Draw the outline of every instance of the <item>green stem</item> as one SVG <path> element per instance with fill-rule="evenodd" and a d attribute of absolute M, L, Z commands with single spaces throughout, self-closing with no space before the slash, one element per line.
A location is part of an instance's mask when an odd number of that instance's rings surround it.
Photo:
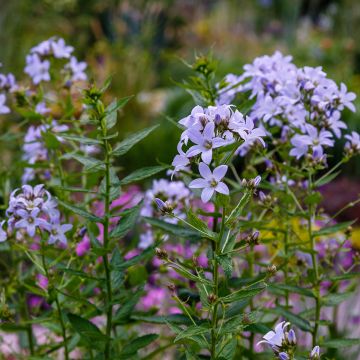
<path fill-rule="evenodd" d="M 106 139 L 107 133 L 106 125 L 104 125 L 102 130 L 104 138 L 103 144 L 105 152 L 105 199 L 104 222 L 104 237 L 103 246 L 106 251 L 108 249 L 109 239 L 109 232 L 110 210 L 110 192 L 111 188 L 110 175 L 110 157 L 109 144 Z M 110 359 L 111 335 L 112 325 L 112 314 L 113 310 L 112 303 L 112 294 L 111 275 L 109 263 L 107 254 L 102 256 L 105 271 L 106 287 L 106 306 L 107 312 L 106 333 L 105 356 L 105 360 Z"/>
<path fill-rule="evenodd" d="M 311 252 L 312 264 L 314 275 L 314 283 L 315 297 L 316 295 L 315 302 L 315 321 L 314 328 L 312 334 L 312 342 L 313 348 L 317 343 L 317 338 L 319 326 L 321 306 L 321 301 L 319 285 L 319 273 L 317 259 L 315 252 L 315 238 L 313 235 L 313 231 L 312 226 L 315 216 L 315 210 L 314 206 L 310 202 L 309 206 L 308 229 L 308 233 L 309 239 L 311 246 Z M 309 174 L 309 197 L 312 193 L 313 187 L 312 176 L 313 175 Z"/>
<path fill-rule="evenodd" d="M 219 244 L 221 240 L 224 233 L 225 227 L 225 217 L 226 211 L 224 206 L 222 213 L 222 219 L 220 233 L 219 237 L 219 241 L 212 243 L 214 255 L 213 258 L 214 263 L 213 270 L 213 292 L 216 297 L 216 301 L 212 309 L 211 333 L 211 359 L 216 359 L 216 350 L 217 336 L 216 332 L 218 321 L 218 303 L 217 301 L 219 293 L 219 265 L 216 257 L 219 255 Z M 214 218 L 214 231 L 216 231 L 217 223 L 217 219 Z"/>
<path fill-rule="evenodd" d="M 58 297 L 57 291 L 55 289 L 55 301 L 57 309 L 60 324 L 63 340 L 64 349 L 65 353 L 65 360 L 69 360 L 69 354 L 67 341 L 66 334 L 66 329 L 61 309 L 61 306 Z M 42 264 L 45 274 L 45 275 L 48 280 L 48 287 L 50 288 L 52 287 L 51 280 L 45 258 L 45 241 L 41 235 L 41 254 Z"/>

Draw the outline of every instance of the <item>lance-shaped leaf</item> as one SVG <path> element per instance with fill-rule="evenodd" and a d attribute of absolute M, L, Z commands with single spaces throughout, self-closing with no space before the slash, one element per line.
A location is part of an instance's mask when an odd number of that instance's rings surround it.
<path fill-rule="evenodd" d="M 67 316 L 71 324 L 74 329 L 81 337 L 84 342 L 91 348 L 99 349 L 103 347 L 105 342 L 107 338 L 98 328 L 98 327 L 86 319 L 74 314 L 69 313 Z"/>
<path fill-rule="evenodd" d="M 130 135 L 123 140 L 123 141 L 116 145 L 112 152 L 112 155 L 117 156 L 121 156 L 128 152 L 132 147 L 145 138 L 156 129 L 159 125 L 156 125 L 142 130 Z"/>
<path fill-rule="evenodd" d="M 106 109 L 105 122 L 106 127 L 108 130 L 115 126 L 117 121 L 117 111 L 126 105 L 126 103 L 133 97 L 131 96 L 127 97 L 125 97 L 118 100 L 114 100 Z"/>
<path fill-rule="evenodd" d="M 238 290 L 239 291 L 235 291 L 230 294 L 226 296 L 221 298 L 221 301 L 225 303 L 230 303 L 248 298 L 251 298 L 263 291 L 266 287 L 266 283 L 261 283 L 251 288 Z"/>
<path fill-rule="evenodd" d="M 131 341 L 124 346 L 120 354 L 119 359 L 124 359 L 124 360 L 135 355 L 138 351 L 139 350 L 147 346 L 157 339 L 159 335 L 155 334 L 148 334 L 139 337 Z"/>
<path fill-rule="evenodd" d="M 62 132 L 61 137 L 67 140 L 78 142 L 85 145 L 101 145 L 102 143 L 100 140 L 91 138 L 83 137 L 75 135 L 69 134 L 63 134 Z"/>
<path fill-rule="evenodd" d="M 84 165 L 84 171 L 89 173 L 90 172 L 96 172 L 100 170 L 104 170 L 105 168 L 105 164 L 101 161 L 97 159 L 91 157 L 87 157 L 77 154 L 68 154 L 63 156 L 63 158 L 72 158 L 78 161 L 83 165 Z"/>
<path fill-rule="evenodd" d="M 337 232 L 342 231 L 346 229 L 353 224 L 356 220 L 352 220 L 354 221 L 349 221 L 336 224 L 336 225 L 325 227 L 313 233 L 314 236 L 319 236 L 332 234 Z"/>
<path fill-rule="evenodd" d="M 192 225 L 192 227 L 196 229 L 202 236 L 210 239 L 215 240 L 217 239 L 217 234 L 209 229 L 207 224 L 200 219 L 191 209 L 187 209 L 187 218 L 188 222 Z"/>
<path fill-rule="evenodd" d="M 93 222 L 97 222 L 101 223 L 103 220 L 103 219 L 96 216 L 79 207 L 66 203 L 61 200 L 57 199 L 58 203 L 65 208 L 82 217 Z"/>
<path fill-rule="evenodd" d="M 131 315 L 140 298 L 143 294 L 143 289 L 142 287 L 138 288 L 135 292 L 130 294 L 125 300 L 121 302 L 121 306 L 117 311 L 115 314 L 113 319 L 114 323 L 120 324 L 127 323 L 127 320 Z"/>
<path fill-rule="evenodd" d="M 142 208 L 142 202 L 134 207 L 126 210 L 121 213 L 121 217 L 118 223 L 115 228 L 111 231 L 110 236 L 112 238 L 121 238 L 125 236 L 135 225 L 140 212 L 141 206 Z"/>
<path fill-rule="evenodd" d="M 205 334 L 210 331 L 210 328 L 208 326 L 204 325 L 193 325 L 191 326 L 190 326 L 177 335 L 174 341 L 176 342 L 181 340 L 184 339 L 191 338 L 195 335 L 200 335 Z"/>
<path fill-rule="evenodd" d="M 325 342 L 321 344 L 321 346 L 331 348 L 341 348 L 355 346 L 360 345 L 360 338 L 346 339 L 342 338 L 344 339 L 336 339 L 325 341 Z"/>
<path fill-rule="evenodd" d="M 168 168 L 168 166 L 162 166 L 158 166 L 146 167 L 136 170 L 121 180 L 121 184 L 124 185 L 129 184 L 143 180 L 156 174 Z"/>
<path fill-rule="evenodd" d="M 238 219 L 242 214 L 242 212 L 247 203 L 250 201 L 252 194 L 252 192 L 250 191 L 246 191 L 243 195 L 236 207 L 235 207 L 227 218 L 225 223 L 226 225 L 230 224 Z"/>
<path fill-rule="evenodd" d="M 312 327 L 309 322 L 309 321 L 300 316 L 289 311 L 282 307 L 278 306 L 278 307 L 271 309 L 271 312 L 269 309 L 270 312 L 275 313 L 282 316 L 288 321 L 299 328 L 304 331 L 310 332 L 312 331 Z"/>

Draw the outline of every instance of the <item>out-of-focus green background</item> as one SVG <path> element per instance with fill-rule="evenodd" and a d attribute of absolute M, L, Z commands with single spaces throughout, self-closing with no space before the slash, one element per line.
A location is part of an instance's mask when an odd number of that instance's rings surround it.
<path fill-rule="evenodd" d="M 76 56 L 88 62 L 90 76 L 101 83 L 109 74 L 113 75 L 112 95 L 120 97 L 132 94 L 136 97 L 126 108 L 126 114 L 121 119 L 119 131 L 122 137 L 129 132 L 156 122 L 162 122 L 162 128 L 125 159 L 127 170 L 154 163 L 158 159 L 169 163 L 176 151 L 177 131 L 165 118 L 164 113 L 177 120 L 183 115 L 187 114 L 193 105 L 189 96 L 174 85 L 172 79 L 181 80 L 189 72 L 180 59 L 191 62 L 195 54 L 212 52 L 219 61 L 219 76 L 230 72 L 241 74 L 242 65 L 253 60 L 258 55 L 271 54 L 276 48 L 287 54 L 292 54 L 297 65 L 323 66 L 326 72 L 338 82 L 343 80 L 354 93 L 360 94 L 360 0 L 156 0 L 152 1 L 136 0 L 0 0 L 0 59 L 6 71 L 12 71 L 20 78 L 23 72 L 25 56 L 31 47 L 50 36 L 59 35 L 76 48 Z M 352 129 L 360 129 L 360 101 L 357 100 L 359 114 L 347 114 L 346 120 Z M 360 162 L 354 162 L 346 168 L 349 175 L 360 174 Z M 342 152 L 339 145 L 338 156 Z"/>

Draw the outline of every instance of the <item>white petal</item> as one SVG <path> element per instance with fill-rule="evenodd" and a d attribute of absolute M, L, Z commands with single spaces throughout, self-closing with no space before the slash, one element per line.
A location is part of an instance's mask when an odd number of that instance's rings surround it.
<path fill-rule="evenodd" d="M 219 182 L 216 187 L 215 189 L 216 191 L 225 195 L 229 195 L 229 190 L 226 184 L 222 182 Z"/>
<path fill-rule="evenodd" d="M 221 165 L 214 169 L 213 174 L 214 177 L 216 181 L 220 181 L 225 175 L 228 169 L 228 166 L 224 165 Z"/>
<path fill-rule="evenodd" d="M 202 190 L 201 198 L 204 203 L 207 203 L 211 198 L 214 192 L 214 188 L 210 187 L 212 188 L 204 188 L 203 192 Z"/>
<path fill-rule="evenodd" d="M 189 185 L 190 188 L 204 188 L 208 186 L 208 182 L 205 179 L 199 178 L 200 179 L 196 179 L 192 181 Z"/>

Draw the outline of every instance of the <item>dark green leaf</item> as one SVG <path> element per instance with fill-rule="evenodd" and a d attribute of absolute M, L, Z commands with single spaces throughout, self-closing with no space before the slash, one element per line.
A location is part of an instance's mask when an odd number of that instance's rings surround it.
<path fill-rule="evenodd" d="M 139 350 L 147 346 L 157 339 L 159 335 L 155 334 L 148 334 L 139 337 L 133 340 L 129 343 L 124 346 L 120 354 L 120 358 L 123 359 L 128 359 L 129 356 L 132 356 L 136 354 L 138 350 Z"/>
<path fill-rule="evenodd" d="M 65 208 L 86 219 L 94 222 L 98 222 L 101 223 L 102 221 L 102 219 L 90 213 L 83 209 L 69 204 L 62 201 L 58 199 L 58 203 Z"/>
<path fill-rule="evenodd" d="M 359 338 L 355 339 L 356 338 L 352 339 L 336 339 L 325 341 L 321 346 L 327 347 L 330 348 L 338 348 L 349 347 L 353 346 L 360 345 L 360 340 Z"/>
<path fill-rule="evenodd" d="M 168 168 L 167 166 L 153 166 L 151 167 L 146 167 L 136 170 L 121 180 L 121 184 L 124 185 L 129 184 L 143 180 L 156 174 Z"/>
<path fill-rule="evenodd" d="M 356 220 L 352 220 L 354 221 L 349 221 L 341 223 L 336 224 L 336 225 L 325 227 L 313 233 L 314 236 L 319 236 L 332 234 L 337 232 L 342 231 L 346 229 L 353 224 Z"/>
<path fill-rule="evenodd" d="M 112 238 L 123 238 L 135 225 L 141 209 L 143 203 L 139 203 L 141 204 L 135 206 L 135 207 L 128 209 L 122 212 L 121 218 L 115 228 L 111 231 L 110 236 Z"/>
<path fill-rule="evenodd" d="M 98 145 L 103 143 L 99 140 L 80 136 L 68 134 L 61 134 L 61 138 L 63 138 L 67 140 L 70 140 L 78 142 L 85 145 Z"/>
<path fill-rule="evenodd" d="M 127 97 L 125 97 L 118 100 L 115 100 L 107 107 L 106 112 L 105 121 L 106 127 L 108 130 L 115 126 L 117 119 L 117 111 L 126 105 L 126 103 L 133 97 L 131 96 Z"/>
<path fill-rule="evenodd" d="M 312 327 L 308 321 L 300 316 L 293 313 L 279 306 L 270 310 L 272 312 L 282 316 L 288 321 L 299 328 L 304 331 L 310 332 L 312 331 Z"/>
<path fill-rule="evenodd" d="M 199 335 L 204 334 L 210 331 L 209 327 L 208 327 L 204 325 L 194 325 L 190 326 L 177 335 L 174 341 L 176 342 L 180 340 L 193 337 L 195 335 Z"/>
<path fill-rule="evenodd" d="M 117 145 L 115 147 L 112 152 L 112 155 L 117 156 L 121 156 L 128 152 L 131 148 L 143 139 L 145 138 L 159 126 L 160 125 L 157 125 L 153 126 L 130 135 L 125 139 Z"/>
<path fill-rule="evenodd" d="M 225 303 L 230 303 L 244 299 L 249 298 L 251 298 L 263 291 L 266 287 L 265 283 L 261 283 L 258 285 L 248 289 L 244 289 L 232 292 L 232 293 L 220 299 Z"/>

